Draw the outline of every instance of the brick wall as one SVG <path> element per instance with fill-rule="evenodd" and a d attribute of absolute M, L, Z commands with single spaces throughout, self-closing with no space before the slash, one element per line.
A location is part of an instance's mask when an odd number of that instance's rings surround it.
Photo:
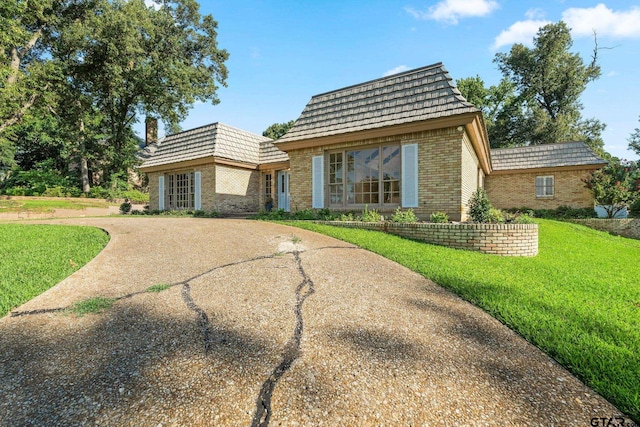
<path fill-rule="evenodd" d="M 551 172 L 537 172 L 502 174 L 492 174 L 486 178 L 485 187 L 492 205 L 501 209 L 527 207 L 535 209 L 554 209 L 563 205 L 579 208 L 592 208 L 594 204 L 593 194 L 584 186 L 582 179 L 589 175 L 590 170 L 559 170 Z M 554 197 L 536 198 L 535 180 L 536 176 L 554 176 Z"/>
<path fill-rule="evenodd" d="M 149 210 L 156 210 L 159 208 L 158 199 L 158 185 L 159 177 L 163 174 L 160 172 L 149 172 L 148 175 L 149 203 Z"/>
<path fill-rule="evenodd" d="M 381 231 L 411 239 L 458 249 L 463 249 L 504 256 L 535 256 L 538 252 L 538 224 L 459 224 L 409 223 L 405 224 L 393 223 L 367 223 L 363 222 L 317 221 L 321 223 L 348 228 L 356 228 Z"/>
<path fill-rule="evenodd" d="M 595 218 L 591 219 L 576 219 L 571 221 L 594 229 L 629 238 L 640 239 L 640 218 L 618 219 L 598 219 Z"/>
<path fill-rule="evenodd" d="M 215 172 L 215 193 L 214 210 L 223 213 L 248 212 L 255 212 L 259 210 L 260 186 L 260 172 L 256 170 L 252 170 L 221 165 L 216 165 Z"/>
<path fill-rule="evenodd" d="M 445 211 L 453 221 L 464 219 L 465 203 L 463 204 L 461 171 L 463 158 L 462 153 L 463 133 L 454 128 L 441 129 L 386 137 L 368 139 L 289 151 L 291 177 L 290 188 L 291 211 L 312 208 L 312 186 L 311 165 L 313 156 L 322 155 L 327 151 L 362 146 L 390 143 L 407 144 L 418 143 L 419 195 L 419 207 L 413 210 L 420 219 L 428 219 L 431 213 L 438 211 Z M 477 172 L 477 159 L 465 159 L 469 163 L 475 162 L 473 169 L 474 177 Z M 473 187 L 473 178 L 471 178 L 468 185 Z"/>
<path fill-rule="evenodd" d="M 462 147 L 462 158 L 461 177 L 462 181 L 461 186 L 461 194 L 462 216 L 461 220 L 467 220 L 468 204 L 471 197 L 480 185 L 479 180 L 479 161 L 477 156 L 466 133 L 465 132 Z"/>

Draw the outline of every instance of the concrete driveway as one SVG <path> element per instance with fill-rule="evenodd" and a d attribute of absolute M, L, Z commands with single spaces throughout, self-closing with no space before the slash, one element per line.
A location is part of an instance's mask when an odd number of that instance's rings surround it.
<path fill-rule="evenodd" d="M 113 217 L 47 221 L 51 223 L 93 225 L 110 232 L 111 242 L 91 263 L 0 321 L 0 425 L 227 426 L 362 425 L 590 425 L 591 418 L 614 417 L 621 413 L 548 357 L 487 314 L 400 265 L 346 243 L 306 231 L 269 223 L 241 220 Z M 98 295 L 118 299 L 106 312 L 81 317 L 57 310 Z M 157 293 L 145 292 L 149 285 L 170 284 L 168 289 Z"/>

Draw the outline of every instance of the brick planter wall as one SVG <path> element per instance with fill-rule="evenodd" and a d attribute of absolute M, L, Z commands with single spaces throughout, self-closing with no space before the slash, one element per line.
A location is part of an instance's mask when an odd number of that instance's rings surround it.
<path fill-rule="evenodd" d="M 535 256 L 538 252 L 538 224 L 462 224 L 412 223 L 377 223 L 330 221 L 316 221 L 317 223 L 349 228 L 355 228 L 381 231 L 411 239 L 458 249 L 473 250 L 491 254 L 506 256 Z"/>
<path fill-rule="evenodd" d="M 601 219 L 593 218 L 591 219 L 578 219 L 572 220 L 572 222 L 583 225 L 598 230 L 629 238 L 640 239 L 640 218 L 618 219 Z"/>

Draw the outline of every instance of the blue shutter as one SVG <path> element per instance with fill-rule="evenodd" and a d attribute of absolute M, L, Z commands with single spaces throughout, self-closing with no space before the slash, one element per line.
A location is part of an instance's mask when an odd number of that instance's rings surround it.
<path fill-rule="evenodd" d="M 164 210 L 165 208 L 164 206 L 165 198 L 164 177 L 165 176 L 161 176 L 159 177 L 158 186 L 158 209 L 160 210 Z"/>
<path fill-rule="evenodd" d="M 402 198 L 401 203 L 402 207 L 419 207 L 418 196 L 418 144 L 406 144 L 402 146 L 401 184 L 402 190 Z"/>
<path fill-rule="evenodd" d="M 312 208 L 324 208 L 324 167 L 323 156 L 314 156 L 312 159 Z"/>
<path fill-rule="evenodd" d="M 202 208 L 201 197 L 201 172 L 197 171 L 194 174 L 194 209 L 197 210 L 201 210 Z"/>

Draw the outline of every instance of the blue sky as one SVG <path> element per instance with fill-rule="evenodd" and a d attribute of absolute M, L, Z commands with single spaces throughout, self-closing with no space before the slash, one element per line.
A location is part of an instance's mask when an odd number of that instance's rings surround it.
<path fill-rule="evenodd" d="M 502 76 L 493 62 L 495 52 L 507 52 L 514 42 L 530 44 L 538 28 L 548 22 L 563 20 L 572 28 L 573 50 L 589 62 L 593 49 L 593 29 L 598 33 L 599 56 L 602 73 L 600 79 L 589 84 L 582 97 L 584 118 L 596 117 L 608 125 L 604 133 L 605 149 L 615 156 L 637 160 L 637 155 L 627 150 L 629 136 L 640 124 L 640 3 L 636 1 L 508 0 L 305 1 L 257 0 L 201 1 L 201 12 L 213 15 L 219 25 L 218 45 L 230 52 L 228 87 L 219 89 L 220 105 L 196 104 L 181 126 L 184 130 L 218 121 L 259 134 L 272 123 L 295 120 L 313 95 L 378 78 L 390 73 L 442 62 L 454 79 L 478 75 L 489 85 L 496 84 Z M 140 124 L 135 128 L 141 136 L 144 127 Z"/>

